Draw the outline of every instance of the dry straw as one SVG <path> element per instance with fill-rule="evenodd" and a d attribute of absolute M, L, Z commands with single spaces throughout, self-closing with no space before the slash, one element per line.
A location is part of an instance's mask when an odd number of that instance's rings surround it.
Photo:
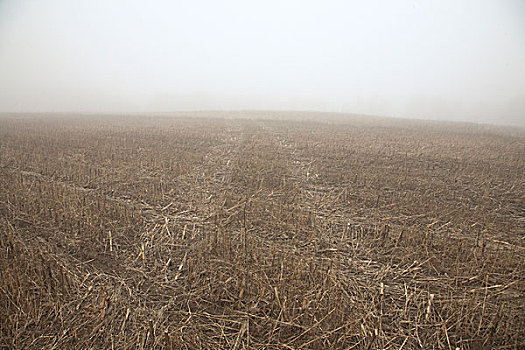
<path fill-rule="evenodd" d="M 0 348 L 272 349 L 482 349 L 520 349 L 525 345 L 524 274 L 524 134 L 515 130 L 493 129 L 470 125 L 428 124 L 350 119 L 327 123 L 243 119 L 127 118 L 24 118 L 0 120 Z"/>

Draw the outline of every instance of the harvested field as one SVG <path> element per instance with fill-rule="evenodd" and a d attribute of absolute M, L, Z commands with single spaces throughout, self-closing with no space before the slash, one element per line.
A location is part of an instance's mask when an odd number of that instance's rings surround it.
<path fill-rule="evenodd" d="M 363 118 L 316 114 L 240 112 L 137 117 L 4 115 L 0 119 L 0 348 L 49 349 L 53 348 L 272 349 L 521 349 L 525 348 L 525 130 L 480 125 Z"/>

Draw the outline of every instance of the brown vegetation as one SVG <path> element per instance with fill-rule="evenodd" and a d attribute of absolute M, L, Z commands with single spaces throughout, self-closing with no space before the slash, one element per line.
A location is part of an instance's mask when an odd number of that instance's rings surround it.
<path fill-rule="evenodd" d="M 525 255 L 525 135 L 522 130 L 493 129 L 484 126 L 351 118 L 325 122 L 282 120 L 291 115 L 265 114 L 263 119 L 241 119 L 252 115 L 237 113 L 230 119 L 151 117 L 70 117 L 4 116 L 0 121 L 0 348 L 98 348 L 367 349 L 480 349 L 484 348 L 517 349 L 525 345 L 524 259 Z"/>

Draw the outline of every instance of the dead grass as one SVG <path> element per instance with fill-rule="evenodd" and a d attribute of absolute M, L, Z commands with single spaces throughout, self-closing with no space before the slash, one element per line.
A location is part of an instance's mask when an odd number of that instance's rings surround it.
<path fill-rule="evenodd" d="M 525 134 L 519 130 L 469 125 L 353 119 L 322 122 L 282 120 L 281 115 L 265 113 L 263 119 L 227 119 L 148 117 L 69 117 L 8 116 L 0 120 L 0 348 L 91 348 L 374 349 L 520 349 L 525 345 L 524 275 L 525 189 Z M 235 113 L 232 118 L 244 118 L 252 115 Z"/>

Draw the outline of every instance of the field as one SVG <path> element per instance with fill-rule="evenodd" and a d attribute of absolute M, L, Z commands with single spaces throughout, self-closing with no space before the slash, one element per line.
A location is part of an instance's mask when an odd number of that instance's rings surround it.
<path fill-rule="evenodd" d="M 470 124 L 427 122 L 312 113 L 238 112 L 137 116 L 3 115 L 0 119 L 0 348 L 59 349 L 161 348 L 166 349 L 521 349 L 525 348 L 525 130 Z"/>

